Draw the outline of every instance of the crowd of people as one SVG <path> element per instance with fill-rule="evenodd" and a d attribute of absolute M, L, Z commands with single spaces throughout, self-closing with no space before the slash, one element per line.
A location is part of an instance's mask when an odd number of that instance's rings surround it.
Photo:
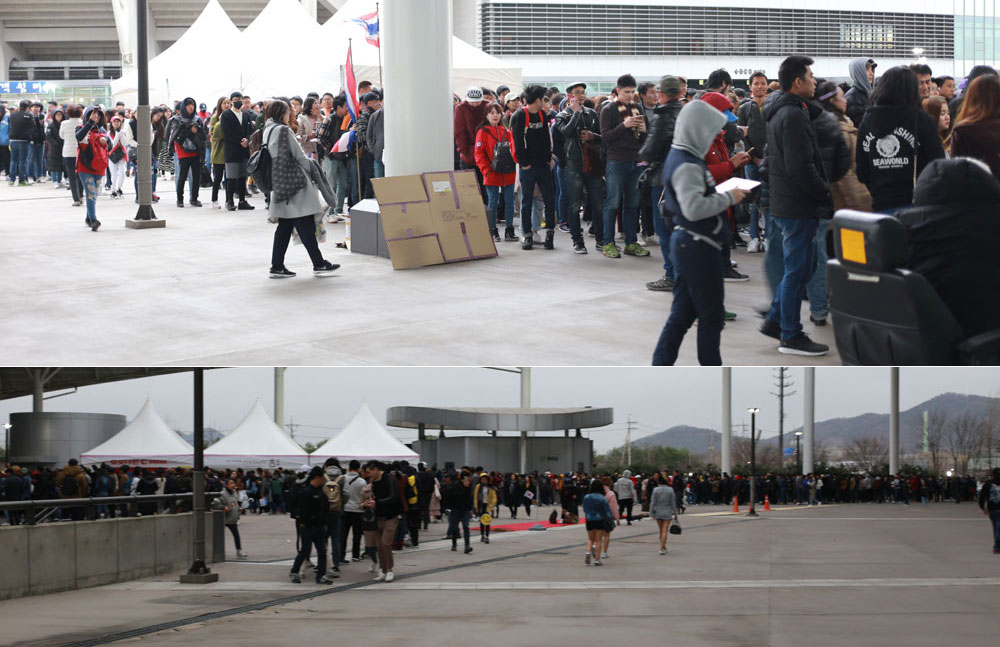
<path fill-rule="evenodd" d="M 762 334 L 777 341 L 779 352 L 816 357 L 829 351 L 806 334 L 801 319 L 802 300 L 808 299 L 812 325 L 826 326 L 829 312 L 825 275 L 830 217 L 842 208 L 897 215 L 911 232 L 906 266 L 925 275 L 955 315 L 967 337 L 1000 326 L 1000 305 L 977 298 L 1000 280 L 1000 265 L 992 251 L 1000 241 L 996 218 L 987 218 L 1000 193 L 1000 78 L 991 66 L 975 66 L 964 80 L 938 76 L 924 63 L 888 69 L 879 76 L 874 58 L 852 59 L 846 71 L 852 83 L 836 83 L 813 76 L 811 57 L 794 55 L 783 60 L 775 80 L 760 71 L 750 75 L 749 89 L 737 88 L 727 70 L 713 71 L 702 90 L 690 89 L 685 77 L 668 75 L 653 83 L 622 74 L 610 95 L 588 93 L 587 83 L 575 81 L 564 88 L 528 85 L 521 93 L 473 86 L 454 98 L 455 167 L 477 174 L 493 240 L 554 249 L 556 228 L 570 234 L 573 252 L 586 255 L 588 234 L 605 257 L 649 257 L 648 245 L 659 245 L 664 272 L 645 287 L 674 293 L 671 310 L 653 354 L 653 364 L 674 364 L 686 332 L 696 320 L 699 363 L 721 364 L 720 340 L 725 321 L 736 317 L 724 307 L 724 282 L 748 282 L 731 258 L 734 247 L 763 255 L 763 274 L 774 300 L 760 309 Z M 275 279 L 295 276 L 284 265 L 284 254 L 294 229 L 320 275 L 337 268 L 323 258 L 316 241 L 325 239 L 324 220 L 340 222 L 349 206 L 373 195 L 370 179 L 384 176 L 383 92 L 365 80 L 358 85 L 358 105 L 352 114 L 344 93 L 271 98 L 255 102 L 238 91 L 217 100 L 213 110 L 192 98 L 151 108 L 154 199 L 157 176 L 172 176 L 178 205 L 199 207 L 199 189 L 211 186 L 213 208 L 251 211 L 250 197 L 260 192 L 247 166 L 252 153 L 264 145 L 273 159 L 275 184 L 264 196 L 276 227 L 270 275 Z M 97 231 L 96 200 L 103 190 L 120 200 L 126 177 L 136 175 L 137 116 L 121 102 L 112 109 L 22 101 L 15 111 L 0 108 L 0 151 L 11 150 L 5 171 L 11 185 L 50 179 L 54 187 L 69 186 L 75 206 L 87 202 L 87 225 Z M 752 190 L 716 191 L 716 186 L 735 177 L 761 182 Z"/>

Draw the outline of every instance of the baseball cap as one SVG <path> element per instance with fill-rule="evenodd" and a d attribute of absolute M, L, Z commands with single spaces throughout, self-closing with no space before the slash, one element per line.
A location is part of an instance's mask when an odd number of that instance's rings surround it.
<path fill-rule="evenodd" d="M 729 123 L 735 122 L 739 119 L 731 112 L 732 105 L 726 97 L 720 93 L 714 92 L 708 92 L 703 95 L 701 99 L 714 107 L 725 115 Z"/>
<path fill-rule="evenodd" d="M 663 93 L 669 96 L 679 96 L 684 85 L 679 77 L 667 75 L 661 78 L 659 82 L 659 90 Z"/>
<path fill-rule="evenodd" d="M 483 99 L 483 93 L 481 88 L 477 86 L 470 86 L 467 90 L 465 97 L 466 101 L 470 103 L 480 103 Z"/>
<path fill-rule="evenodd" d="M 200 105 L 199 103 L 199 110 L 203 110 L 201 111 L 207 110 L 207 106 L 205 103 L 201 103 Z"/>

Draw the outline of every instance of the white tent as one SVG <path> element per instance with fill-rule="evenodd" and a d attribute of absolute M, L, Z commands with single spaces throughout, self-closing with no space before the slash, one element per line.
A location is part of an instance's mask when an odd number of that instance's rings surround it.
<path fill-rule="evenodd" d="M 228 96 L 232 91 L 241 87 L 241 63 L 240 32 L 217 0 L 210 0 L 199 16 L 177 41 L 149 62 L 149 85 L 151 105 L 168 103 L 188 97 L 213 106 L 219 96 Z M 125 101 L 127 105 L 137 105 L 138 74 L 134 71 L 110 83 L 113 99 Z"/>
<path fill-rule="evenodd" d="M 308 461 L 308 454 L 283 430 L 272 420 L 258 400 L 251 410 L 239 425 L 224 437 L 206 449 L 204 453 L 204 461 L 206 466 L 214 468 L 254 468 L 261 467 L 273 469 L 278 467 L 295 468 Z"/>
<path fill-rule="evenodd" d="M 334 62 L 342 72 L 345 62 L 349 38 L 351 38 L 352 55 L 356 78 L 360 80 L 367 80 L 379 87 L 379 52 L 377 47 L 367 42 L 365 28 L 353 20 L 375 12 L 375 0 L 348 0 L 341 9 L 322 26 L 323 38 L 327 54 L 325 60 Z M 514 93 L 522 90 L 521 68 L 493 56 L 454 36 L 452 42 L 452 92 L 463 96 L 467 87 L 471 85 L 495 88 L 502 84 L 508 85 Z M 422 70 L 413 70 L 413 74 L 420 74 Z"/>
<path fill-rule="evenodd" d="M 347 426 L 335 434 L 311 455 L 312 463 L 318 464 L 330 457 L 336 457 L 342 460 L 358 459 L 381 460 L 402 460 L 415 461 L 419 459 L 418 455 L 393 436 L 382 424 L 378 422 L 365 401 Z"/>
<path fill-rule="evenodd" d="M 193 462 L 193 447 L 165 423 L 156 411 L 151 401 L 147 400 L 143 407 L 129 424 L 109 439 L 88 452 L 81 455 L 81 463 L 86 464 L 108 463 L 110 465 L 121 465 L 159 467 L 191 466 Z"/>
<path fill-rule="evenodd" d="M 298 0 L 271 0 L 240 36 L 242 44 L 238 58 L 242 73 L 242 87 L 244 92 L 255 98 L 298 95 L 303 97 L 309 91 L 334 92 L 340 86 L 339 67 L 331 63 L 330 50 L 319 25 L 305 10 Z"/>

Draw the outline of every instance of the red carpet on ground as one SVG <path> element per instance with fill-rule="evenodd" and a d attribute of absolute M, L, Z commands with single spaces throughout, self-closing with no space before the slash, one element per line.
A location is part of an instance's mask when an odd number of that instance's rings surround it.
<path fill-rule="evenodd" d="M 491 532 L 510 532 L 528 530 L 532 527 L 539 524 L 546 528 L 557 527 L 564 525 L 582 525 L 580 524 L 551 524 L 547 520 L 532 521 L 520 523 L 513 523 L 501 525 L 495 523 L 491 524 Z M 469 529 L 479 531 L 479 526 L 477 525 Z"/>

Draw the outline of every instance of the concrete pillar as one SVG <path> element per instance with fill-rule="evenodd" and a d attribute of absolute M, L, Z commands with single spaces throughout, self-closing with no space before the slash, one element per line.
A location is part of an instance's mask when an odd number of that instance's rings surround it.
<path fill-rule="evenodd" d="M 804 419 L 802 443 L 803 447 L 802 466 L 802 474 L 808 474 L 813 472 L 813 461 L 815 405 L 815 367 L 806 367 L 804 379 Z"/>
<path fill-rule="evenodd" d="M 284 375 L 287 367 L 274 367 L 274 420 L 276 425 L 281 429 L 285 429 L 284 390 Z"/>
<path fill-rule="evenodd" d="M 569 429 L 565 429 L 564 432 L 564 437 L 569 438 L 570 436 Z"/>
<path fill-rule="evenodd" d="M 9 72 L 10 64 L 15 60 L 22 60 L 24 57 L 21 51 L 7 41 L 4 28 L 1 20 L 0 23 L 0 77 L 6 79 L 10 79 Z M 16 102 L 14 106 L 16 110 Z"/>
<path fill-rule="evenodd" d="M 731 473 L 731 441 L 732 435 L 731 412 L 731 367 L 722 367 L 722 410 L 721 433 L 721 461 L 720 470 L 724 473 Z"/>
<path fill-rule="evenodd" d="M 44 409 L 44 394 L 45 380 L 42 374 L 42 369 L 36 369 L 31 372 L 33 383 L 33 404 L 32 411 L 35 413 L 41 413 Z"/>
<path fill-rule="evenodd" d="M 385 94 L 385 146 L 383 156 L 387 176 L 410 175 L 424 172 L 452 170 L 454 163 L 454 141 L 452 95 L 452 0 L 386 0 L 381 10 L 382 47 Z M 420 101 L 421 110 L 412 109 L 416 96 Z"/>
<path fill-rule="evenodd" d="M 426 427 L 425 423 L 418 423 L 418 440 L 423 441 L 425 440 L 426 431 Z"/>
<path fill-rule="evenodd" d="M 899 367 L 890 367 L 890 427 L 889 450 L 889 466 L 890 474 L 894 475 L 898 473 L 899 469 Z"/>
<path fill-rule="evenodd" d="M 520 367 L 520 405 L 522 409 L 531 409 L 531 380 L 530 367 Z M 520 473 L 524 474 L 527 470 L 527 441 L 529 433 L 525 431 L 521 431 L 520 442 Z"/>

